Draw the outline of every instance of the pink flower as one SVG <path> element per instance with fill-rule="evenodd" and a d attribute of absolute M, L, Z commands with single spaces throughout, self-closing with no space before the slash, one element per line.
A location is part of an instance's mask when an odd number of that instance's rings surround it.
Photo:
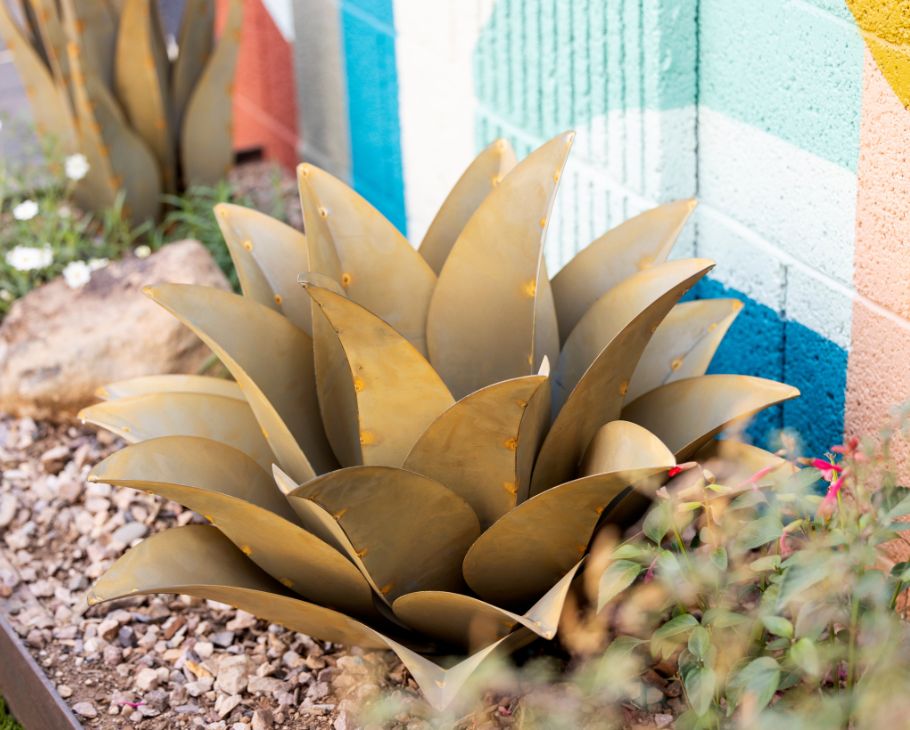
<path fill-rule="evenodd" d="M 836 511 L 838 495 L 843 485 L 845 476 L 841 475 L 829 487 L 827 492 L 818 510 L 817 515 L 824 517 L 830 517 Z"/>
<path fill-rule="evenodd" d="M 843 469 L 842 465 L 832 463 L 823 459 L 817 458 L 812 460 L 811 465 L 820 471 L 823 477 L 826 481 L 831 482 L 835 479 L 837 475 L 842 473 Z"/>

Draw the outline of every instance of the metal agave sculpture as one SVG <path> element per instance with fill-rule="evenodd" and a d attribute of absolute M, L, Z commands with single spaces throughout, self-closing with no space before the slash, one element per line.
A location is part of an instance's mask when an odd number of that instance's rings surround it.
<path fill-rule="evenodd" d="M 200 336 L 222 360 L 235 381 L 193 376 L 155 376 L 111 385 L 82 416 L 134 442 L 97 466 L 90 479 L 145 490 L 179 502 L 205 516 L 212 524 L 171 529 L 148 539 L 124 555 L 91 589 L 90 603 L 146 592 L 184 593 L 224 601 L 322 640 L 393 649 L 435 707 L 446 707 L 475 669 L 493 652 L 557 634 L 562 607 L 599 526 L 632 524 L 683 461 L 706 458 L 721 442 L 711 440 L 728 424 L 798 394 L 794 388 L 754 377 L 703 374 L 740 305 L 736 300 L 677 301 L 713 265 L 703 258 L 665 262 L 670 248 L 693 207 L 692 200 L 664 205 L 610 230 L 549 280 L 541 253 L 547 220 L 572 137 L 562 134 L 517 163 L 508 144 L 499 140 L 477 157 L 449 195 L 417 252 L 373 207 L 342 183 L 311 164 L 298 167 L 306 236 L 256 211 L 226 204 L 215 210 L 241 279 L 244 296 L 188 285 L 156 285 L 147 292 Z M 766 452 L 742 445 L 737 452 L 756 468 L 780 460 Z"/>
<path fill-rule="evenodd" d="M 232 85 L 238 52 L 243 0 L 229 0 L 223 29 L 216 43 L 214 36 L 215 3 L 210 0 L 186 0 L 178 40 L 179 53 L 170 58 L 156 2 L 147 0 L 20 0 L 15 15 L 5 0 L 0 0 L 0 36 L 11 51 L 29 98 L 38 133 L 65 154 L 84 153 L 90 165 L 88 175 L 78 183 L 75 193 L 78 202 L 89 210 L 101 211 L 112 207 L 123 190 L 125 209 L 135 222 L 157 217 L 162 193 L 175 193 L 192 184 L 213 184 L 224 177 L 232 161 Z"/>

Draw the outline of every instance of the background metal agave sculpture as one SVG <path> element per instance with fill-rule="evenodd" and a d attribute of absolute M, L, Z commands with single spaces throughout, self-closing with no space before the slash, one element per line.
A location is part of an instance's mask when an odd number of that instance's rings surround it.
<path fill-rule="evenodd" d="M 163 31 L 157 2 L 146 0 L 20 0 L 15 15 L 5 0 L 0 0 L 0 35 L 11 51 L 31 103 L 37 131 L 65 154 L 80 152 L 86 156 L 91 169 L 75 190 L 77 201 L 89 210 L 100 211 L 113 206 L 120 191 L 124 192 L 126 210 L 135 222 L 157 217 L 162 192 L 173 193 L 193 184 L 213 184 L 224 177 L 232 162 L 232 86 L 239 45 L 243 0 L 229 0 L 224 26 L 216 43 L 214 36 L 215 3 L 210 0 L 187 0 L 177 41 L 179 51 L 172 60 Z"/>
<path fill-rule="evenodd" d="M 158 285 L 147 293 L 198 333 L 229 369 L 236 382 L 193 376 L 156 376 L 113 385 L 82 416 L 134 442 L 96 467 L 91 479 L 146 490 L 185 504 L 214 525 L 176 528 L 150 538 L 122 557 L 91 589 L 91 603 L 138 593 L 177 592 L 218 599 L 321 639 L 395 650 L 434 706 L 447 706 L 473 671 L 495 650 L 508 650 L 535 637 L 554 638 L 567 595 L 599 525 L 628 525 L 640 516 L 656 490 L 687 460 L 707 458 L 721 442 L 711 441 L 727 424 L 797 394 L 793 388 L 753 377 L 703 374 L 740 305 L 732 300 L 676 302 L 712 265 L 703 259 L 665 260 L 694 203 L 671 203 L 642 214 L 594 241 L 550 281 L 541 256 L 546 222 L 572 137 L 562 134 L 516 165 L 509 145 L 500 140 L 479 155 L 453 189 L 417 252 L 374 208 L 339 181 L 309 164 L 298 169 L 307 236 L 253 210 L 223 205 L 216 212 L 240 275 L 244 296 L 187 285 Z M 735 452 L 754 468 L 781 461 L 771 454 L 741 444 Z"/>

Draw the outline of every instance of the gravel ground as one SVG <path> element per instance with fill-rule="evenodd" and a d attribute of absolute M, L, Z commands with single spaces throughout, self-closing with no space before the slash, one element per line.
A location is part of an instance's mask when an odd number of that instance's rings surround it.
<path fill-rule="evenodd" d="M 91 467 L 121 445 L 109 435 L 81 428 L 0 417 L 0 607 L 60 692 L 88 728 L 207 728 L 355 728 L 355 703 L 386 690 L 398 691 L 404 701 L 413 701 L 413 686 L 391 653 L 365 653 L 313 640 L 218 603 L 173 596 L 138 597 L 84 610 L 84 591 L 129 545 L 153 532 L 200 519 L 179 506 L 136 491 L 84 482 Z"/>

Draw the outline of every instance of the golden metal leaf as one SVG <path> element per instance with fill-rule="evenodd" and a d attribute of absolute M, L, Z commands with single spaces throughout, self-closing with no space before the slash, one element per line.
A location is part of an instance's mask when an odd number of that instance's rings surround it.
<path fill-rule="evenodd" d="M 738 299 L 705 299 L 681 303 L 675 306 L 660 325 L 643 353 L 630 383 L 625 402 L 631 402 L 639 396 L 661 385 L 681 379 L 705 374 L 710 363 L 723 338 L 743 306 Z"/>
<path fill-rule="evenodd" d="M 202 392 L 156 392 L 118 398 L 87 407 L 79 413 L 80 419 L 111 431 L 130 443 L 166 436 L 199 436 L 226 444 L 246 454 L 268 472 L 274 459 L 272 451 L 265 439 L 253 413 L 245 400 Z"/>
<path fill-rule="evenodd" d="M 629 294 L 641 308 L 638 312 L 625 310 L 628 318 L 625 324 L 613 321 L 611 326 L 619 330 L 590 365 L 561 408 L 543 443 L 534 470 L 530 491 L 532 495 L 577 476 L 579 464 L 589 443 L 600 426 L 619 417 L 623 400 L 638 359 L 659 324 L 687 289 L 711 267 L 703 260 L 691 260 L 672 270 L 681 275 L 688 271 L 690 277 L 671 279 L 667 284 L 669 288 L 662 294 L 652 290 L 653 299 L 637 297 L 634 291 Z M 600 319 L 600 311 L 594 308 L 589 316 L 594 324 Z M 589 329 L 584 321 L 579 324 L 582 333 Z M 612 299 L 609 292 L 604 298 Z"/>
<path fill-rule="evenodd" d="M 732 422 L 749 417 L 769 406 L 799 396 L 799 389 L 762 378 L 739 375 L 704 375 L 673 382 L 650 391 L 623 408 L 622 417 L 646 427 L 661 439 L 680 461 L 687 461 L 703 445 Z"/>
<path fill-rule="evenodd" d="M 411 673 L 429 703 L 438 710 L 443 710 L 453 702 L 466 682 L 481 665 L 495 653 L 513 651 L 531 640 L 535 635 L 525 630 L 516 631 L 450 667 L 444 668 L 387 635 L 341 613 L 294 598 L 259 571 L 213 529 L 201 526 L 172 529 L 149 538 L 120 558 L 95 584 L 89 592 L 90 604 L 136 595 L 159 593 L 180 593 L 227 603 L 293 630 L 333 642 L 357 645 L 366 648 L 389 648 L 396 653 Z"/>
<path fill-rule="evenodd" d="M 173 528 L 151 536 L 127 552 L 97 580 L 88 592 L 89 605 L 131 596 L 160 593 L 178 593 L 226 603 L 283 626 L 328 641 L 357 645 L 365 648 L 384 649 L 388 646 L 372 629 L 354 619 L 330 609 L 302 601 L 260 569 L 213 526 L 197 525 Z"/>
<path fill-rule="evenodd" d="M 777 455 L 755 446 L 733 439 L 712 439 L 696 452 L 692 459 L 711 472 L 717 482 L 733 489 L 771 484 L 777 486 L 798 470 L 797 466 Z"/>
<path fill-rule="evenodd" d="M 307 482 L 289 493 L 287 497 L 305 525 L 315 533 L 330 536 L 362 571 L 379 596 L 390 602 L 399 596 L 416 590 L 440 590 L 457 591 L 465 588 L 461 573 L 461 560 L 480 532 L 477 516 L 464 500 L 435 480 L 409 471 L 388 467 L 366 466 L 342 469 Z"/>
<path fill-rule="evenodd" d="M 617 420 L 603 425 L 595 434 L 588 447 L 581 466 L 581 473 L 586 476 L 594 474 L 659 466 L 668 469 L 676 465 L 676 461 L 673 455 L 655 435 L 638 425 L 627 421 Z"/>
<path fill-rule="evenodd" d="M 341 284 L 349 298 L 384 320 L 416 347 L 422 354 L 426 354 L 426 327 L 427 309 L 436 280 L 434 272 L 418 253 L 387 219 L 348 186 L 319 168 L 308 164 L 298 166 L 298 177 L 306 230 L 311 252 L 311 270 L 336 278 Z"/>
<path fill-rule="evenodd" d="M 270 476 L 244 454 L 223 444 L 199 438 L 178 436 L 155 439 L 127 447 L 97 464 L 89 480 L 142 490 L 173 500 L 205 516 L 256 564 L 285 585 L 306 598 L 369 617 L 374 611 L 370 588 L 354 565 L 339 552 L 299 526 L 292 510 Z"/>
<path fill-rule="evenodd" d="M 584 556 L 594 530 L 602 516 L 625 490 L 633 485 L 641 485 L 641 489 L 648 490 L 647 480 L 666 471 L 665 465 L 589 476 L 565 483 L 534 496 L 505 515 L 481 535 L 465 556 L 463 570 L 468 585 L 482 598 L 497 605 L 521 608 L 534 602 Z"/>
<path fill-rule="evenodd" d="M 477 155 L 451 190 L 430 225 L 418 250 L 436 274 L 440 273 L 452 247 L 469 219 L 487 196 L 503 179 L 516 163 L 514 150 L 506 139 L 497 139 Z"/>
<path fill-rule="evenodd" d="M 466 500 L 477 514 L 483 530 L 516 505 L 519 494 L 526 493 L 530 480 L 530 465 L 528 458 L 521 464 L 518 457 L 524 441 L 535 452 L 542 419 L 525 416 L 534 395 L 547 382 L 545 376 L 526 376 L 487 386 L 467 396 L 453 405 L 428 426 L 413 447 L 402 465 L 405 469 L 432 477 Z M 545 397 L 543 405 L 549 405 Z"/>
<path fill-rule="evenodd" d="M 331 451 L 320 420 L 313 367 L 312 339 L 283 316 L 249 299 L 220 290 L 198 286 L 173 284 L 150 287 L 146 291 L 153 299 L 171 312 L 195 332 L 217 355 L 241 387 L 280 465 L 295 479 L 303 481 L 335 467 L 337 463 Z"/>
<path fill-rule="evenodd" d="M 183 118 L 186 105 L 210 57 L 214 43 L 215 4 L 208 0 L 187 0 L 184 6 L 178 38 L 179 53 L 173 65 L 171 77 L 171 102 L 178 130 Z"/>
<path fill-rule="evenodd" d="M 30 99 L 32 112 L 38 128 L 54 137 L 64 153 L 73 152 L 77 146 L 76 132 L 73 115 L 68 103 L 64 85 L 58 81 L 29 41 L 25 33 L 14 20 L 7 3 L 0 2 L 0 34 L 6 47 L 13 52 L 12 57 Z"/>
<path fill-rule="evenodd" d="M 95 394 L 100 398 L 106 400 L 162 393 L 198 393 L 214 395 L 245 401 L 245 397 L 235 381 L 222 378 L 197 375 L 173 374 L 141 376 L 111 383 L 99 388 Z"/>
<path fill-rule="evenodd" d="M 358 464 L 399 466 L 426 427 L 453 403 L 452 397 L 442 380 L 416 348 L 388 324 L 353 301 L 321 287 L 305 283 L 305 288 L 330 324 L 343 349 L 347 363 L 339 363 L 333 358 L 323 358 L 325 340 L 332 335 L 327 333 L 316 342 L 317 382 L 321 410 L 326 429 L 339 457 L 345 459 L 360 457 Z M 350 408 L 356 401 L 356 411 Z M 351 424 L 356 424 L 356 435 Z"/>
<path fill-rule="evenodd" d="M 311 300 L 298 284 L 298 275 L 310 269 L 306 237 L 296 229 L 258 211 L 237 205 L 222 203 L 215 206 L 215 215 L 236 268 L 244 295 L 283 314 L 294 324 L 312 337 Z"/>
<path fill-rule="evenodd" d="M 429 636 L 433 636 L 470 652 L 506 636 L 519 624 L 543 638 L 550 639 L 555 637 L 567 595 L 581 563 L 580 561 L 525 613 L 519 614 L 495 606 L 472 596 L 442 591 L 420 591 L 404 595 L 395 600 L 393 607 L 395 615 L 409 626 Z"/>
<path fill-rule="evenodd" d="M 555 309 L 547 310 L 549 282 L 542 275 L 542 244 L 555 192 L 574 135 L 568 132 L 549 141 L 518 164 L 478 207 L 454 244 L 442 270 L 431 300 L 427 322 L 427 338 L 431 361 L 457 398 L 492 383 L 536 372 L 544 355 L 556 356 Z M 549 343 L 543 339 L 548 332 L 552 337 Z"/>
<path fill-rule="evenodd" d="M 552 289 L 556 305 L 561 341 L 565 341 L 581 318 L 600 297 L 623 280 L 639 271 L 664 262 L 686 222 L 697 204 L 695 200 L 682 200 L 660 206 L 645 212 L 612 229 L 581 251 L 560 270 L 552 280 Z"/>
<path fill-rule="evenodd" d="M 687 259 L 669 262 L 635 273 L 622 281 L 599 298 L 583 316 L 566 340 L 556 365 L 553 378 L 554 408 L 558 410 L 594 361 L 607 345 L 620 331 L 652 302 L 671 291 L 678 292 L 679 297 L 714 266 L 713 262 L 706 259 Z"/>
<path fill-rule="evenodd" d="M 244 4 L 241 0 L 228 0 L 224 23 L 215 46 L 186 104 L 180 129 L 182 171 L 185 185 L 213 185 L 226 176 L 233 164 L 233 118 L 232 113 L 234 78 L 239 50 Z"/>
<path fill-rule="evenodd" d="M 173 193 L 177 188 L 175 147 L 173 140 L 172 112 L 168 84 L 170 68 L 157 4 L 142 0 L 125 0 L 119 19 L 114 75 L 116 93 L 131 124 L 148 146 L 156 158 L 164 190 Z"/>

